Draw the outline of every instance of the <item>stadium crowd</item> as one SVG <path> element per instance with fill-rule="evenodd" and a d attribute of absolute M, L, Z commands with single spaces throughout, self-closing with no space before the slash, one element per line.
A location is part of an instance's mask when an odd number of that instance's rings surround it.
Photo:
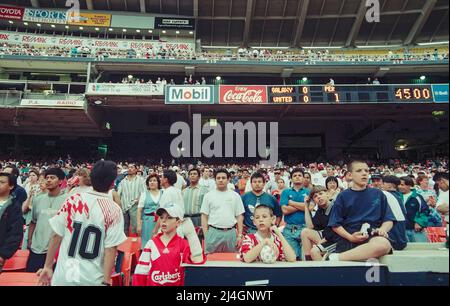
<path fill-rule="evenodd" d="M 39 273 L 41 284 L 74 284 L 60 276 L 67 262 L 74 256 L 76 245 L 71 242 L 80 235 L 81 222 L 99 222 L 104 228 L 97 235 L 106 235 L 103 245 L 97 244 L 92 252 L 86 250 L 86 240 L 80 250 L 81 261 L 85 259 L 90 263 L 82 267 L 89 276 L 77 284 L 109 284 L 110 274 L 104 276 L 102 264 L 105 260 L 111 267 L 115 259 L 116 247 L 126 240 L 126 235 L 141 236 L 142 255 L 133 278 L 134 285 L 160 285 L 166 282 L 148 276 L 157 267 L 173 274 L 180 264 L 167 250 L 169 241 L 173 241 L 177 254 L 184 252 L 183 263 L 202 264 L 209 253 L 239 253 L 242 261 L 249 262 L 271 260 L 287 261 L 306 260 L 358 261 L 389 254 L 393 250 L 403 250 L 409 242 L 432 242 L 427 235 L 427 227 L 443 227 L 448 222 L 449 184 L 447 159 L 426 160 L 422 163 L 407 163 L 394 159 L 387 163 L 375 163 L 362 161 L 284 165 L 281 161 L 276 167 L 263 167 L 258 164 L 248 165 L 228 164 L 224 165 L 192 164 L 171 165 L 124 162 L 75 162 L 69 157 L 52 162 L 6 161 L 0 162 L 0 270 L 19 248 L 30 251 L 26 271 Z M 53 276 L 53 261 L 60 245 L 69 251 L 68 255 L 61 250 Z M 155 262 L 151 252 L 162 252 L 168 258 Z M 183 277 L 177 277 L 175 283 L 181 286 Z"/>
<path fill-rule="evenodd" d="M 159 59 L 194 60 L 205 60 L 209 61 L 228 60 L 248 61 L 250 60 L 259 61 L 300 62 L 309 64 L 313 64 L 321 62 L 391 62 L 400 64 L 411 61 L 437 61 L 448 60 L 449 56 L 448 49 L 442 50 L 436 49 L 411 52 L 410 50 L 406 49 L 394 52 L 391 50 L 379 50 L 373 54 L 362 52 L 350 52 L 346 51 L 338 52 L 331 52 L 327 49 L 276 50 L 248 48 L 239 48 L 236 53 L 229 49 L 221 53 L 210 50 L 203 50 L 199 52 L 195 52 L 192 50 L 181 50 L 174 47 L 161 47 L 157 49 L 114 49 L 102 48 L 98 49 L 78 46 L 73 47 L 69 46 L 48 46 L 25 44 L 3 43 L 0 47 L 0 55 L 19 55 L 34 56 L 57 57 L 77 57 L 92 58 L 98 61 L 102 61 L 109 58 L 114 59 Z"/>

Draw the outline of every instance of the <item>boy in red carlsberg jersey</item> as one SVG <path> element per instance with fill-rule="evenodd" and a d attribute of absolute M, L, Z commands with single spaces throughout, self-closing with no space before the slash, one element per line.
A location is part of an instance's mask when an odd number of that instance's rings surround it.
<path fill-rule="evenodd" d="M 207 260 L 204 254 L 192 223 L 190 219 L 183 220 L 183 213 L 178 205 L 171 203 L 167 203 L 159 208 L 156 212 L 161 221 L 161 232 L 148 241 L 141 255 L 133 277 L 133 286 L 182 286 L 184 283 L 184 269 L 180 266 L 184 263 L 191 264 L 202 264 Z M 181 231 L 186 239 L 179 236 L 177 233 L 177 227 L 181 227 Z"/>

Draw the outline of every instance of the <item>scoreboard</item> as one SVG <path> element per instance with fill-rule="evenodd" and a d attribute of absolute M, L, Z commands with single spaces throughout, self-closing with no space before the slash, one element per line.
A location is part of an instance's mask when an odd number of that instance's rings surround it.
<path fill-rule="evenodd" d="M 446 97 L 442 97 L 442 90 L 439 91 L 439 99 L 436 98 L 437 94 L 434 89 L 434 85 L 339 85 L 326 85 L 322 86 L 312 85 L 306 85 L 304 86 L 268 86 L 268 102 L 272 104 L 296 104 L 319 103 L 335 104 L 338 103 L 419 103 L 448 102 L 448 86 L 447 84 Z"/>
<path fill-rule="evenodd" d="M 396 104 L 419 103 L 423 104 L 436 103 L 449 103 L 449 84 L 413 84 L 359 85 L 255 85 L 200 85 L 190 86 L 182 85 L 166 86 L 165 103 L 182 105 L 197 104 L 249 105 L 298 104 L 296 105 L 315 104 Z"/>

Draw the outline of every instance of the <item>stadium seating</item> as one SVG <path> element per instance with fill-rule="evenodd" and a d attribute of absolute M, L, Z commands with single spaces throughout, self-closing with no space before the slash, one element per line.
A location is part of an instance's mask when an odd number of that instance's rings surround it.
<path fill-rule="evenodd" d="M 118 247 L 118 260 L 120 268 L 119 267 L 120 271 L 123 275 L 123 286 L 129 286 L 131 282 L 131 274 L 136 266 L 140 256 L 141 250 L 141 237 L 130 237 Z"/>
<path fill-rule="evenodd" d="M 15 272 L 11 272 L 9 273 L 4 273 L 0 274 L 0 286 L 37 286 L 38 282 L 38 277 L 35 273 Z"/>
<path fill-rule="evenodd" d="M 213 253 L 207 255 L 207 261 L 240 261 L 238 253 Z"/>
<path fill-rule="evenodd" d="M 3 272 L 7 272 L 12 271 L 20 272 L 25 271 L 29 255 L 29 250 L 21 250 L 19 249 L 14 255 L 13 257 L 6 261 L 6 262 L 3 268 Z"/>
<path fill-rule="evenodd" d="M 118 273 L 113 273 L 111 276 L 111 285 L 115 287 L 122 286 L 124 285 L 124 273 L 120 272 Z"/>
<path fill-rule="evenodd" d="M 430 242 L 435 243 L 445 242 L 446 240 L 446 231 L 445 227 L 427 227 L 426 230 L 427 235 Z"/>

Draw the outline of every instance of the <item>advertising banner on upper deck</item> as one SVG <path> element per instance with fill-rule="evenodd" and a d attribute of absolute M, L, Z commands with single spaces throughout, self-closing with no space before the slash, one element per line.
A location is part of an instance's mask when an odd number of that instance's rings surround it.
<path fill-rule="evenodd" d="M 221 85 L 219 88 L 219 103 L 222 104 L 268 104 L 267 95 L 267 86 L 260 86 L 248 85 L 250 86 L 242 85 Z"/>
<path fill-rule="evenodd" d="M 111 25 L 111 14 L 88 13 L 87 13 L 79 13 L 78 17 L 74 14 L 70 14 L 68 20 L 68 24 L 73 25 L 87 26 L 108 27 Z"/>
<path fill-rule="evenodd" d="M 186 86 L 180 85 L 182 86 L 166 86 L 165 104 L 177 104 L 181 105 L 188 104 L 214 104 L 215 93 L 214 86 L 210 85 L 205 86 L 191 85 Z"/>
<path fill-rule="evenodd" d="M 24 8 L 14 7 L 4 6 L 0 5 L 0 19 L 20 20 L 22 20 L 24 13 Z"/>

